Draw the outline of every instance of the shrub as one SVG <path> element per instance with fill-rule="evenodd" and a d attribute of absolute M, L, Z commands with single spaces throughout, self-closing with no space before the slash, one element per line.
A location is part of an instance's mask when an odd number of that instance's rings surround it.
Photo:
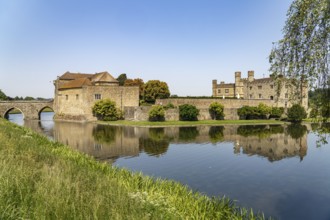
<path fill-rule="evenodd" d="M 103 99 L 98 101 L 97 101 L 92 108 L 93 115 L 97 117 L 98 120 L 109 121 L 114 121 L 122 118 L 122 113 L 120 109 L 116 108 L 116 104 L 115 102 L 108 99 Z"/>
<path fill-rule="evenodd" d="M 259 103 L 258 108 L 257 106 L 257 111 L 260 118 L 261 119 L 267 119 L 267 118 L 271 113 L 272 108 L 263 103 Z"/>
<path fill-rule="evenodd" d="M 149 121 L 164 121 L 165 119 L 165 112 L 164 107 L 159 105 L 156 105 L 152 107 L 149 112 Z"/>
<path fill-rule="evenodd" d="M 168 104 L 164 106 L 165 110 L 170 109 L 174 109 L 175 107 L 173 103 L 169 102 Z"/>
<path fill-rule="evenodd" d="M 309 117 L 310 118 L 317 118 L 318 116 L 318 109 L 314 107 L 313 107 L 310 112 Z"/>
<path fill-rule="evenodd" d="M 280 118 L 284 112 L 284 108 L 282 107 L 272 107 L 271 109 L 270 118 Z"/>
<path fill-rule="evenodd" d="M 258 107 L 250 106 L 244 106 L 241 108 L 237 110 L 237 113 L 240 117 L 240 119 L 267 119 L 269 115 L 271 115 L 272 108 L 262 103 L 259 103 Z"/>
<path fill-rule="evenodd" d="M 199 114 L 199 110 L 194 106 L 189 104 L 179 105 L 179 117 L 181 121 L 196 121 L 198 120 L 197 117 Z"/>
<path fill-rule="evenodd" d="M 209 109 L 210 114 L 212 119 L 219 120 L 223 120 L 225 115 L 224 114 L 224 107 L 221 103 L 215 102 L 214 102 L 210 104 Z"/>
<path fill-rule="evenodd" d="M 302 106 L 298 104 L 294 104 L 291 108 L 288 109 L 288 120 L 294 122 L 300 122 L 305 118 L 307 117 L 307 114 L 305 110 Z"/>

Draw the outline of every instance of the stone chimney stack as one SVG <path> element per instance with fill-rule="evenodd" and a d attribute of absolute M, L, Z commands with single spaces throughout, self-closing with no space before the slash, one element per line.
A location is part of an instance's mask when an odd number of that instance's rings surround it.
<path fill-rule="evenodd" d="M 236 83 L 240 82 L 241 78 L 241 72 L 237 71 L 236 73 L 235 71 L 235 83 Z"/>
<path fill-rule="evenodd" d="M 254 71 L 250 70 L 252 71 L 248 71 L 248 81 L 250 82 L 254 81 Z"/>
<path fill-rule="evenodd" d="M 212 80 L 212 93 L 213 97 L 216 97 L 217 81 L 218 80 Z"/>

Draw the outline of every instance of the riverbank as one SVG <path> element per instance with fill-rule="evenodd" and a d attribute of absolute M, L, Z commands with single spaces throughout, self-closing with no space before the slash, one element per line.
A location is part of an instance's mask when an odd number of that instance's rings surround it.
<path fill-rule="evenodd" d="M 215 126 L 220 125 L 264 125 L 285 124 L 290 122 L 285 122 L 277 120 L 211 120 L 189 121 L 165 121 L 161 122 L 139 121 L 117 120 L 119 121 L 100 121 L 94 122 L 100 124 L 104 124 L 120 126 L 134 126 L 155 127 L 177 126 L 190 126 L 211 125 Z"/>
<path fill-rule="evenodd" d="M 238 207 L 228 199 L 212 199 L 191 190 L 181 184 L 171 181 L 153 179 L 139 174 L 134 174 L 129 171 L 112 167 L 107 164 L 98 162 L 92 158 L 72 150 L 62 144 L 50 141 L 45 137 L 39 135 L 29 129 L 15 125 L 0 118 L 0 170 L 1 174 L 0 185 L 0 219 L 119 219 L 264 219 L 260 215 L 256 216 L 249 211 Z"/>

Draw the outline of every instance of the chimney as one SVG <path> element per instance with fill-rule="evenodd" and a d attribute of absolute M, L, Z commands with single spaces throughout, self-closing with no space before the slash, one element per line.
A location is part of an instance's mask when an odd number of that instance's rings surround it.
<path fill-rule="evenodd" d="M 250 82 L 254 81 L 254 71 L 250 70 L 252 71 L 248 71 L 248 81 Z"/>

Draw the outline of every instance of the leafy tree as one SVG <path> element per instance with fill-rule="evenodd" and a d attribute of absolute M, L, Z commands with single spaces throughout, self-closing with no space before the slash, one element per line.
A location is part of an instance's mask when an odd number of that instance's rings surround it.
<path fill-rule="evenodd" d="M 114 121 L 122 118 L 122 111 L 121 113 L 120 109 L 116 108 L 116 104 L 115 102 L 108 99 L 104 99 L 97 101 L 92 108 L 93 115 L 97 117 L 98 120 L 109 121 Z"/>
<path fill-rule="evenodd" d="M 149 80 L 144 86 L 144 100 L 147 102 L 154 103 L 156 99 L 162 99 L 167 98 L 170 96 L 170 92 L 168 86 L 166 82 L 164 82 L 157 80 Z"/>
<path fill-rule="evenodd" d="M 30 96 L 26 96 L 24 99 L 24 100 L 31 101 L 32 100 L 36 100 L 34 98 Z"/>
<path fill-rule="evenodd" d="M 257 106 L 257 110 L 259 114 L 260 118 L 263 118 L 264 119 L 271 114 L 271 107 L 270 107 L 263 103 L 259 103 L 258 108 Z"/>
<path fill-rule="evenodd" d="M 179 105 L 179 117 L 181 121 L 196 121 L 198 120 L 197 117 L 199 114 L 199 110 L 194 106 L 189 104 Z"/>
<path fill-rule="evenodd" d="M 274 44 L 270 57 L 271 71 L 276 78 L 281 75 L 286 76 L 295 82 L 297 94 L 296 95 L 297 99 L 302 97 L 302 91 L 305 81 L 308 80 L 311 87 L 323 89 L 319 100 L 316 104 L 319 108 L 323 107 L 325 112 L 330 112 L 330 76 L 329 72 L 330 64 L 330 0 L 294 0 L 289 9 L 287 15 L 287 20 L 283 32 L 283 39 Z"/>
<path fill-rule="evenodd" d="M 270 118 L 280 118 L 284 112 L 284 108 L 282 107 L 272 107 L 271 109 Z"/>
<path fill-rule="evenodd" d="M 218 120 L 223 119 L 224 119 L 224 106 L 220 103 L 216 102 L 212 102 L 214 103 L 211 103 L 209 107 L 209 111 L 211 115 L 211 118 L 214 119 Z"/>
<path fill-rule="evenodd" d="M 138 78 L 134 79 L 128 79 L 124 82 L 124 86 L 139 86 L 139 93 L 141 99 L 143 94 L 144 88 L 144 81 L 142 79 Z"/>
<path fill-rule="evenodd" d="M 159 105 L 156 105 L 152 107 L 149 112 L 149 121 L 165 121 L 165 112 L 164 107 Z"/>
<path fill-rule="evenodd" d="M 0 88 L 0 100 L 8 100 L 8 99 L 7 95 L 3 92 L 2 91 Z"/>
<path fill-rule="evenodd" d="M 119 85 L 122 86 L 123 86 L 126 80 L 127 80 L 127 76 L 126 73 L 123 73 L 119 75 L 117 79 L 119 81 Z"/>
<path fill-rule="evenodd" d="M 291 108 L 288 109 L 288 120 L 294 122 L 300 122 L 305 118 L 307 117 L 307 114 L 305 110 L 302 106 L 298 104 L 294 104 Z"/>

